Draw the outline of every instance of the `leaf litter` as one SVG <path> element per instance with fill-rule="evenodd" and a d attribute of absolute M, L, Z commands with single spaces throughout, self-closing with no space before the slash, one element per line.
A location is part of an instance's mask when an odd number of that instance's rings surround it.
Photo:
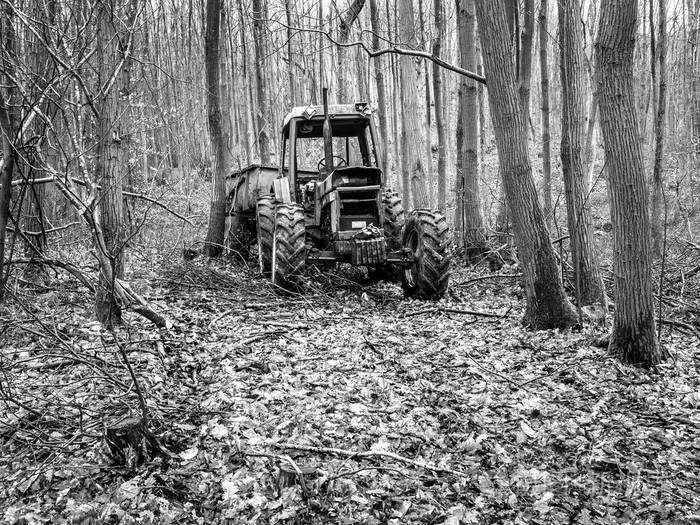
<path fill-rule="evenodd" d="M 278 294 L 269 283 L 241 267 L 195 262 L 173 266 L 148 283 L 149 299 L 170 317 L 173 326 L 161 334 L 134 317 L 116 334 L 128 343 L 130 359 L 142 382 L 155 431 L 172 456 L 130 470 L 109 464 L 101 434 L 105 419 L 133 415 L 136 406 L 129 377 L 116 358 L 107 335 L 75 304 L 89 304 L 89 296 L 76 301 L 76 291 L 64 291 L 51 319 L 40 310 L 48 332 L 20 328 L 32 319 L 25 311 L 2 312 L 16 320 L 7 331 L 3 363 L 6 383 L 20 404 L 5 402 L 2 411 L 0 475 L 0 520 L 9 523 L 344 523 L 700 523 L 700 399 L 697 342 L 688 334 L 668 333 L 663 337 L 675 359 L 651 372 L 625 367 L 592 343 L 604 333 L 591 326 L 576 332 L 527 332 L 517 323 L 522 310 L 517 279 L 487 279 L 458 269 L 449 297 L 438 303 L 403 300 L 399 286 L 368 282 L 361 272 L 332 270 L 314 277 L 305 294 Z"/>

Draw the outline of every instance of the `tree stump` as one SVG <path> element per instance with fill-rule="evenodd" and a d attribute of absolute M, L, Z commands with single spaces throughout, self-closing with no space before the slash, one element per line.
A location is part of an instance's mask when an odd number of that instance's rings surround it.
<path fill-rule="evenodd" d="M 106 427 L 104 439 L 109 451 L 109 455 L 115 464 L 125 466 L 131 469 L 135 468 L 158 456 L 164 456 L 165 452 L 155 436 L 147 427 L 143 419 L 131 418 L 112 426 Z"/>
<path fill-rule="evenodd" d="M 298 484 L 302 488 L 302 492 L 306 497 L 307 493 L 306 481 L 311 481 L 318 476 L 318 472 L 315 467 L 305 466 L 298 467 L 298 471 L 292 465 L 287 462 L 281 462 L 279 465 L 279 472 L 277 481 L 278 497 L 281 495 L 284 488 L 291 487 Z"/>

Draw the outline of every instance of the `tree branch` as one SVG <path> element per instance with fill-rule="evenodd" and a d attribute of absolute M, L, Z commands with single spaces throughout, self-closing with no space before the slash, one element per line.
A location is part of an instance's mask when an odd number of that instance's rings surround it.
<path fill-rule="evenodd" d="M 409 56 L 413 56 L 429 60 L 441 67 L 448 70 L 467 77 L 480 83 L 486 84 L 486 77 L 472 72 L 450 63 L 428 52 L 424 51 L 410 49 L 393 45 L 386 48 L 376 50 L 370 49 L 363 41 L 343 42 L 336 39 L 327 31 L 310 28 L 301 28 L 288 25 L 280 21 L 274 21 L 283 27 L 298 32 L 309 32 L 324 35 L 330 42 L 339 47 L 360 47 L 370 58 L 374 58 L 388 54 L 393 54 Z"/>

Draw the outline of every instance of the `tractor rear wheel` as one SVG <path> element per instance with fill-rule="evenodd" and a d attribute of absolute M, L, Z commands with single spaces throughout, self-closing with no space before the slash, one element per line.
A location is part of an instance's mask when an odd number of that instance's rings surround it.
<path fill-rule="evenodd" d="M 384 235 L 386 240 L 386 246 L 388 251 L 397 251 L 401 249 L 401 233 L 405 223 L 405 214 L 402 202 L 397 193 L 392 190 L 388 189 L 382 194 L 382 204 L 384 221 L 383 224 Z M 388 282 L 395 282 L 399 280 L 401 275 L 401 268 L 389 263 L 386 263 L 379 266 L 375 266 L 368 268 L 368 276 L 370 280 L 375 281 L 384 280 Z"/>
<path fill-rule="evenodd" d="M 274 225 L 274 229 L 272 253 L 272 280 L 274 284 L 288 289 L 294 287 L 296 277 L 302 273 L 304 269 L 307 255 L 305 217 L 303 207 L 297 204 L 277 204 Z"/>
<path fill-rule="evenodd" d="M 256 225 L 259 255 L 259 267 L 262 274 L 269 277 L 272 267 L 272 252 L 276 202 L 272 196 L 264 196 L 258 199 L 256 209 Z"/>
<path fill-rule="evenodd" d="M 416 210 L 410 213 L 405 225 L 402 240 L 403 246 L 410 249 L 415 257 L 415 263 L 404 270 L 402 284 L 406 296 L 427 299 L 438 300 L 443 296 L 448 287 L 450 264 L 448 229 L 445 218 L 441 214 L 427 210 Z"/>

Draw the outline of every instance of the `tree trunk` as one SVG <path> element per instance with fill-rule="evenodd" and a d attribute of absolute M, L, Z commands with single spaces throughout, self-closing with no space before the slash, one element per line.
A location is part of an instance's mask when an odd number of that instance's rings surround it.
<path fill-rule="evenodd" d="M 663 165 L 667 84 L 666 71 L 666 9 L 665 0 L 658 0 L 658 46 L 656 50 L 652 50 L 652 62 L 658 57 L 658 98 L 655 119 L 655 151 L 652 184 L 651 215 L 651 231 L 652 253 L 655 257 L 661 256 L 663 248 L 663 238 L 664 216 L 661 209 L 663 193 Z M 652 81 L 656 86 L 657 79 L 652 77 Z"/>
<path fill-rule="evenodd" d="M 562 126 L 561 157 L 567 207 L 568 226 L 573 260 L 576 295 L 579 306 L 598 304 L 602 306 L 604 312 L 606 305 L 606 296 L 593 243 L 591 213 L 584 173 L 583 152 L 583 142 L 585 134 L 584 69 L 583 41 L 581 25 L 581 9 L 580 0 L 559 0 L 560 56 L 560 64 L 562 95 Z"/>
<path fill-rule="evenodd" d="M 351 71 L 350 64 L 353 49 L 340 46 L 338 46 L 338 80 L 337 101 L 341 104 L 349 103 L 353 101 L 353 83 L 351 83 L 349 71 Z M 365 0 L 353 0 L 346 13 L 340 20 L 338 36 L 338 42 L 343 43 L 348 42 L 352 25 L 357 18 L 365 4 Z"/>
<path fill-rule="evenodd" d="M 288 81 L 287 92 L 289 97 L 290 107 L 297 105 L 301 102 L 297 100 L 296 87 L 296 77 L 294 65 L 294 56 L 292 43 L 293 37 L 293 30 L 290 28 L 293 26 L 291 0 L 284 0 L 287 27 L 286 31 L 287 47 L 288 69 L 287 67 Z"/>
<path fill-rule="evenodd" d="M 625 362 L 642 365 L 650 365 L 661 362 L 664 357 L 656 337 L 654 322 L 648 207 L 648 198 L 634 97 L 633 60 L 637 19 L 637 0 L 608 0 L 602 4 L 596 44 L 596 59 L 599 76 L 601 125 L 606 148 L 606 162 L 613 234 L 616 304 L 613 328 L 609 348 Z"/>
<path fill-rule="evenodd" d="M 455 201 L 454 236 L 458 246 L 462 247 L 465 241 L 464 234 L 464 183 L 465 179 L 464 170 L 464 148 L 465 146 L 463 120 L 462 115 L 464 111 L 464 93 L 462 87 L 462 78 L 459 76 L 458 85 L 458 89 L 457 114 L 455 130 L 456 158 L 455 164 L 456 170 L 454 187 Z M 455 0 L 457 4 L 461 0 Z"/>
<path fill-rule="evenodd" d="M 10 213 L 11 189 L 11 184 L 14 166 L 14 162 L 15 154 L 13 142 L 14 138 L 14 126 L 11 117 L 11 113 L 5 105 L 5 95 L 3 92 L 0 97 L 0 139 L 2 143 L 2 151 L 3 155 L 1 160 L 0 177 L 0 303 L 4 297 L 6 276 L 5 267 L 5 243 L 7 227 Z"/>
<path fill-rule="evenodd" d="M 410 56 L 403 56 L 399 59 L 401 63 L 401 80 L 403 117 L 402 136 L 403 165 L 408 175 L 414 209 L 427 208 L 429 205 L 427 190 L 427 179 L 422 153 L 425 149 L 425 138 L 422 128 L 420 105 L 418 99 L 417 87 L 419 80 L 415 58 Z M 412 0 L 399 0 L 398 17 L 399 37 L 405 46 L 413 49 L 417 47 L 417 41 Z M 404 202 L 408 203 L 408 188 L 404 188 Z"/>
<path fill-rule="evenodd" d="M 212 198 L 210 209 L 208 230 L 205 242 L 206 254 L 211 257 L 220 255 L 223 247 L 224 237 L 225 209 L 225 147 L 222 126 L 222 118 L 220 88 L 220 28 L 222 0 L 207 0 L 206 9 L 207 24 L 205 38 L 205 59 L 207 86 L 207 102 L 209 130 L 214 154 L 214 166 Z"/>
<path fill-rule="evenodd" d="M 262 165 L 269 165 L 271 161 L 270 151 L 269 118 L 270 109 L 266 95 L 268 90 L 266 79 L 267 67 L 265 39 L 266 30 L 264 16 L 265 11 L 264 0 L 252 0 L 253 18 L 253 27 L 256 81 L 256 98 L 257 130 L 258 134 L 257 138 L 260 161 Z M 207 6 L 212 2 L 207 0 Z"/>
<path fill-rule="evenodd" d="M 459 145 L 458 149 L 462 154 L 462 160 L 463 192 L 461 196 L 463 213 L 463 223 L 465 255 L 468 261 L 478 258 L 486 248 L 486 242 L 481 211 L 479 179 L 478 144 L 478 127 L 479 123 L 477 86 L 475 81 L 462 76 L 460 87 L 462 95 L 461 119 L 464 143 Z M 457 17 L 458 39 L 461 67 L 470 71 L 476 70 L 476 23 L 474 7 L 474 0 L 457 0 Z"/>
<path fill-rule="evenodd" d="M 126 133 L 122 133 L 120 118 L 123 112 L 119 90 L 115 85 L 105 92 L 98 93 L 95 102 L 97 116 L 96 125 L 96 135 L 95 178 L 101 187 L 97 210 L 98 221 L 102 230 L 104 243 L 95 246 L 96 250 L 105 250 L 104 256 L 108 261 L 109 271 L 100 271 L 96 295 L 96 317 L 106 328 L 121 323 L 121 305 L 115 294 L 115 279 L 123 279 L 123 252 L 126 234 L 124 229 L 123 196 L 122 191 L 123 175 L 120 171 L 120 161 L 123 157 L 122 147 L 126 147 Z M 114 20 L 119 17 L 113 0 L 99 3 L 97 18 L 98 22 L 96 52 L 96 60 L 98 67 L 98 86 L 106 86 L 120 59 L 129 59 L 123 55 L 126 42 L 118 32 Z"/>
<path fill-rule="evenodd" d="M 541 4 L 539 16 L 539 48 L 540 70 L 541 101 L 542 135 L 543 177 L 542 185 L 543 197 L 543 210 L 548 228 L 551 228 L 553 221 L 552 192 L 551 167 L 551 156 L 550 117 L 548 59 L 548 25 L 547 20 L 548 0 L 541 0 Z"/>
<path fill-rule="evenodd" d="M 16 108 L 18 107 L 17 87 L 13 81 L 16 58 L 15 49 L 16 41 L 13 26 L 13 6 L 10 2 L 0 12 L 0 44 L 1 48 L 0 59 L 0 80 L 2 87 L 0 91 L 0 142 L 2 146 L 2 158 L 0 158 L 0 302 L 3 300 L 7 275 L 5 267 L 5 244 L 8 220 L 10 216 L 11 188 L 16 153 L 14 144 L 16 132 L 17 120 Z"/>
<path fill-rule="evenodd" d="M 490 106 L 506 198 L 511 211 L 519 260 L 521 264 L 527 305 L 523 323 L 535 329 L 562 328 L 570 326 L 576 322 L 576 314 L 565 295 L 555 255 L 536 192 L 527 146 L 527 129 L 523 120 L 517 91 L 516 80 L 512 65 L 506 17 L 503 4 L 486 0 L 476 0 L 476 9 L 483 52 L 485 73 L 489 95 Z"/>
<path fill-rule="evenodd" d="M 381 140 L 382 163 L 381 168 L 387 178 L 388 176 L 388 158 L 389 154 L 388 135 L 387 104 L 386 89 L 384 75 L 384 61 L 382 57 L 378 56 L 373 59 L 373 63 L 376 77 L 377 93 L 379 129 Z M 379 19 L 379 12 L 377 4 L 377 0 L 370 0 L 370 20 L 372 31 L 372 46 L 374 50 L 379 49 L 380 45 L 379 34 L 380 30 Z"/>
<path fill-rule="evenodd" d="M 437 180 L 438 184 L 437 193 L 437 206 L 439 211 L 444 214 L 446 202 L 446 158 L 445 135 L 445 126 L 443 116 L 442 81 L 442 72 L 441 67 L 437 64 L 433 62 L 433 94 L 435 109 L 434 108 L 438 143 Z M 433 42 L 433 55 L 437 57 L 441 56 L 442 41 L 445 31 L 445 26 L 443 8 L 440 0 L 434 0 L 434 4 L 435 36 Z"/>
<path fill-rule="evenodd" d="M 521 47 L 519 59 L 518 90 L 523 118 L 527 130 L 530 130 L 530 92 L 532 61 L 532 56 L 534 29 L 534 0 L 524 0 L 523 5 L 523 30 L 521 34 Z"/>

